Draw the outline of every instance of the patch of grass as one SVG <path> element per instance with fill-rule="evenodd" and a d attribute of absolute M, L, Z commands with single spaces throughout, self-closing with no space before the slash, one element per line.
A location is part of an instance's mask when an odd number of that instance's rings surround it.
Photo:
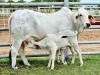
<path fill-rule="evenodd" d="M 83 67 L 80 67 L 79 64 L 79 59 L 77 58 L 76 57 L 75 64 L 71 65 L 70 63 L 71 59 L 71 57 L 69 57 L 68 64 L 66 65 L 61 64 L 63 63 L 57 63 L 56 61 L 55 65 L 55 69 L 54 70 L 50 70 L 52 69 L 46 67 L 48 63 L 48 59 L 47 57 L 39 58 L 34 57 L 28 58 L 29 63 L 30 61 L 31 67 L 27 67 L 24 65 L 23 64 L 21 59 L 19 58 L 17 58 L 17 66 L 20 68 L 17 70 L 13 70 L 9 64 L 8 59 L 9 58 L 0 58 L 0 75 L 100 75 L 100 55 L 83 55 L 83 59 L 84 63 Z"/>

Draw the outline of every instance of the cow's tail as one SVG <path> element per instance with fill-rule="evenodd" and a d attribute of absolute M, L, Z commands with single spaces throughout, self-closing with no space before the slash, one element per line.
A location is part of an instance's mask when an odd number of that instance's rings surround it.
<path fill-rule="evenodd" d="M 12 15 L 11 15 L 8 20 L 8 25 L 10 38 L 10 46 L 11 47 L 11 42 L 12 42 L 11 35 L 11 27 Z M 11 49 L 12 48 L 10 48 L 9 56 L 9 60 L 10 66 L 12 64 L 11 51 Z"/>

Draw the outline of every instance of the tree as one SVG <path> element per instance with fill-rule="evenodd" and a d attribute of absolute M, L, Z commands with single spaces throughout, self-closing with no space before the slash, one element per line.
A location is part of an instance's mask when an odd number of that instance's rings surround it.
<path fill-rule="evenodd" d="M 8 0 L 8 3 L 15 2 L 12 0 Z"/>
<path fill-rule="evenodd" d="M 24 0 L 20 0 L 17 2 L 21 3 L 26 2 Z"/>
<path fill-rule="evenodd" d="M 52 1 L 57 2 L 64 2 L 64 0 L 33 0 L 30 2 L 54 2 Z M 79 0 L 69 0 L 69 2 L 77 2 L 81 0 Z"/>
<path fill-rule="evenodd" d="M 5 2 L 5 0 L 0 0 L 0 4 L 1 3 Z"/>
<path fill-rule="evenodd" d="M 81 0 L 69 0 L 69 2 L 79 2 Z"/>

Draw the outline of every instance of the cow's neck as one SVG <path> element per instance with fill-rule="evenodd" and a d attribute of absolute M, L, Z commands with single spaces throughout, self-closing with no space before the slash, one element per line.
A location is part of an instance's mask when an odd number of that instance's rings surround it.
<path fill-rule="evenodd" d="M 78 34 L 82 32 L 84 29 L 84 27 L 77 23 L 74 24 L 75 26 L 74 30 L 78 31 Z"/>
<path fill-rule="evenodd" d="M 84 27 L 77 22 L 75 24 L 74 19 L 74 17 L 72 17 L 76 14 L 74 12 L 71 16 L 72 18 L 72 20 L 73 24 L 72 22 L 73 26 L 73 30 L 75 30 L 79 33 L 77 34 L 81 33 L 84 29 Z"/>

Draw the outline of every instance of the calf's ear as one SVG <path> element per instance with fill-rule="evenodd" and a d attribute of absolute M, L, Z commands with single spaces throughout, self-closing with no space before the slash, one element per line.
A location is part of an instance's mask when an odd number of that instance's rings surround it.
<path fill-rule="evenodd" d="M 60 38 L 67 38 L 69 36 L 63 36 Z"/>

